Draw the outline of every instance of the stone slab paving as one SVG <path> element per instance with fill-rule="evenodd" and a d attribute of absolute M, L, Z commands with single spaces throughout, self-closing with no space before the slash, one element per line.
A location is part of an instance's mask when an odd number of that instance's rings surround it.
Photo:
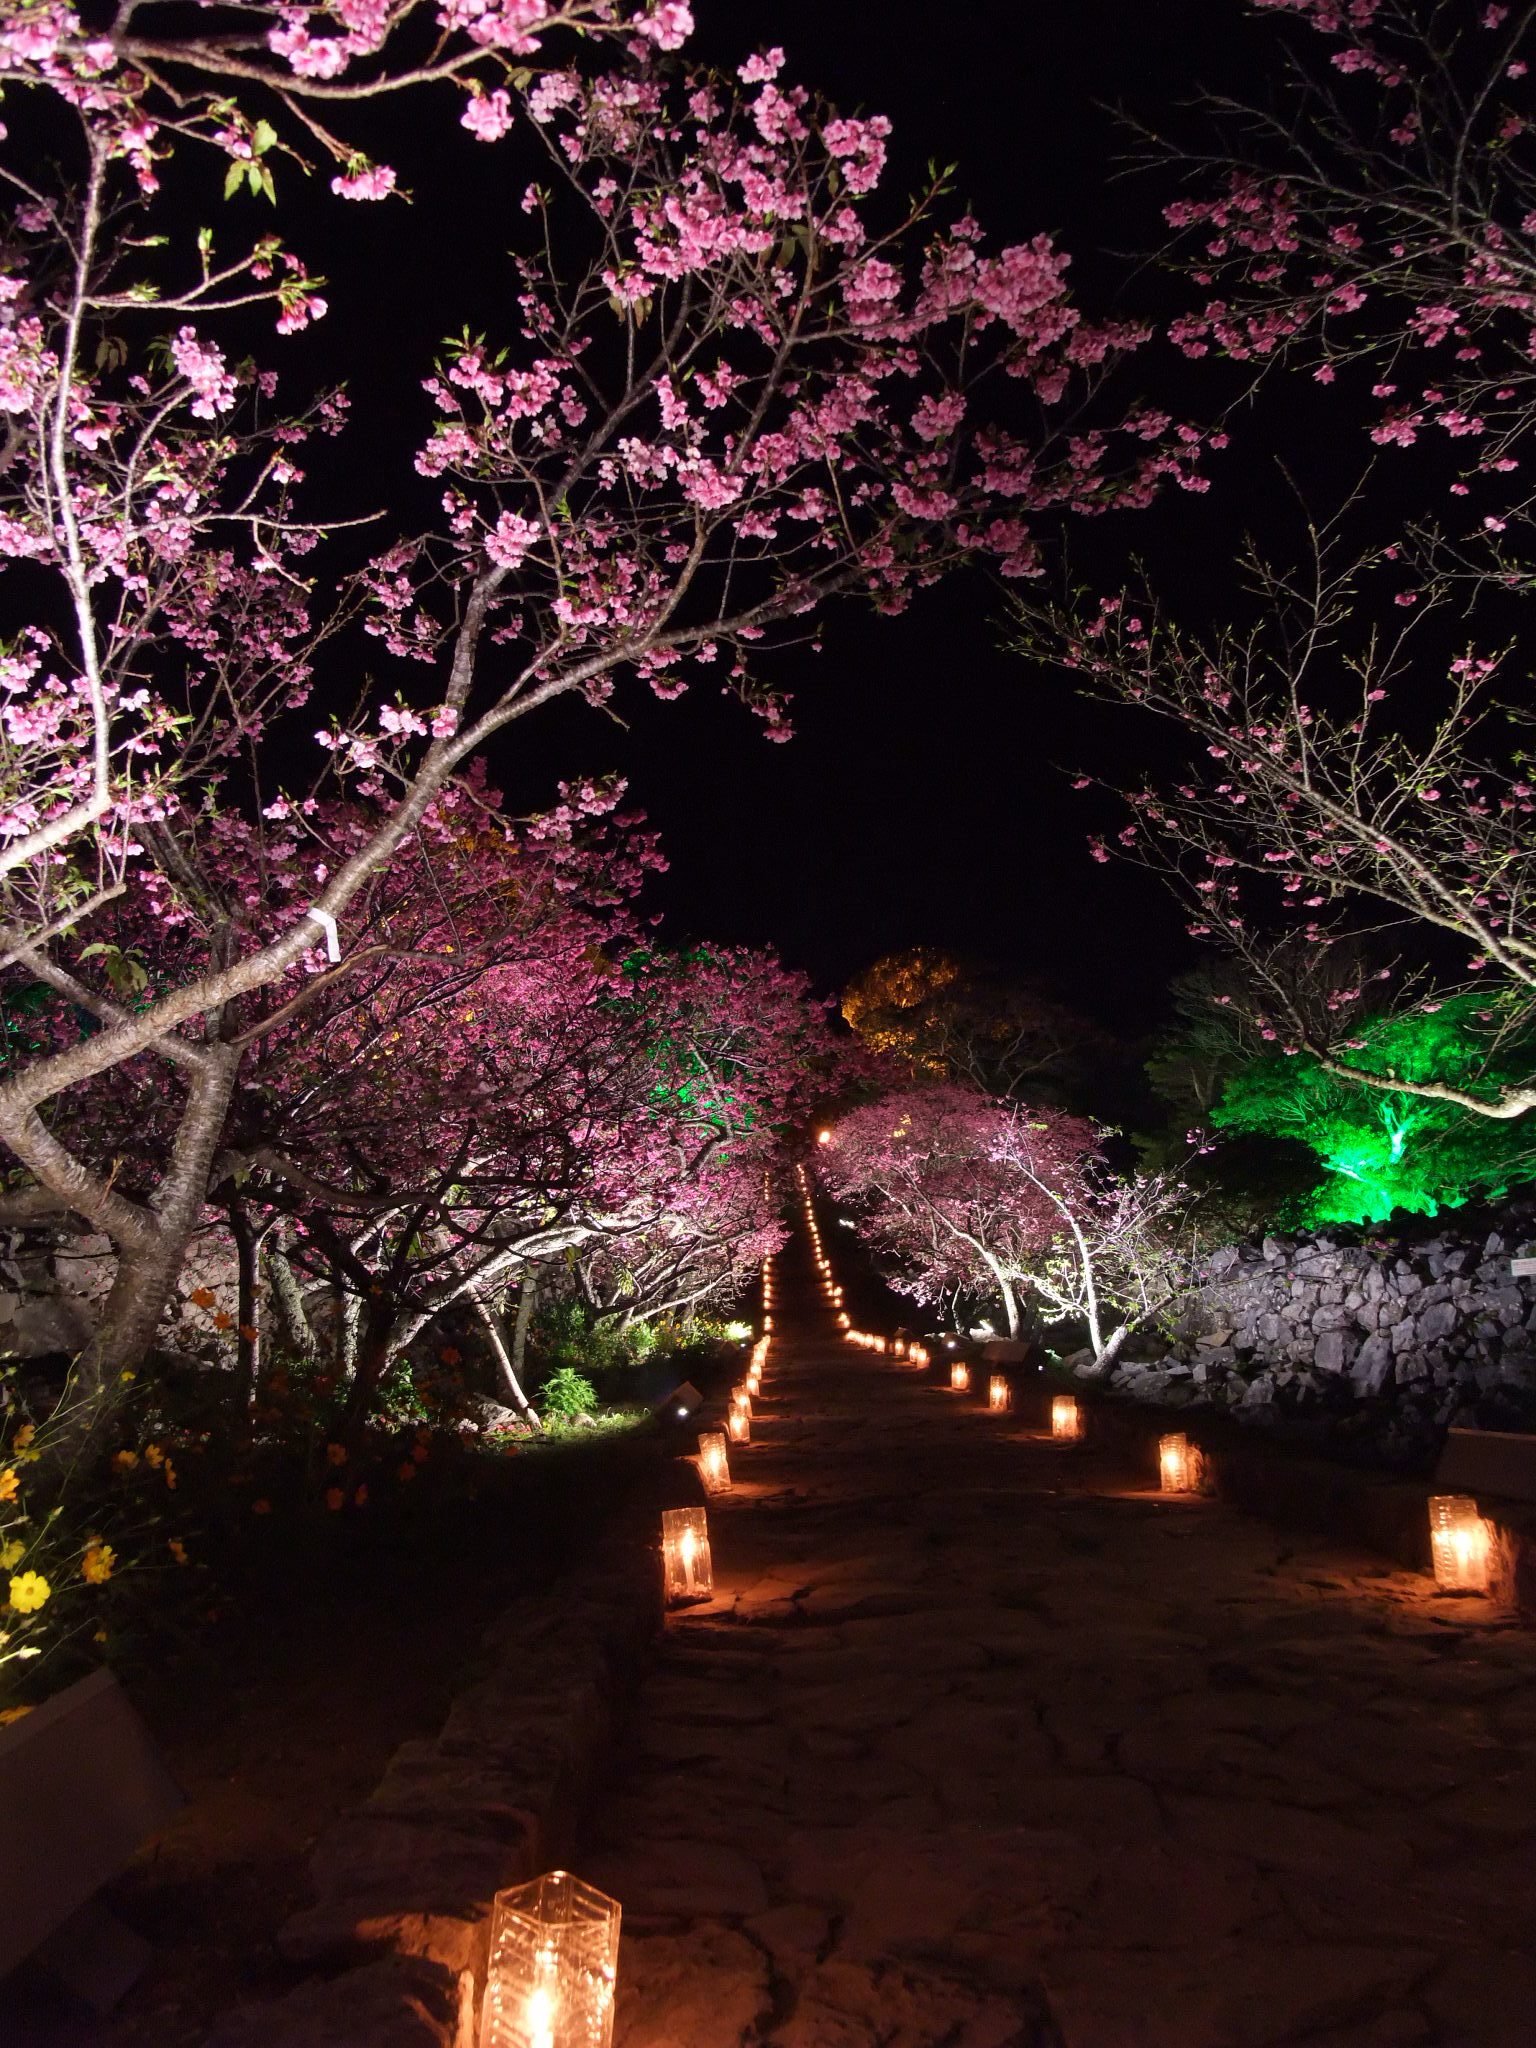
<path fill-rule="evenodd" d="M 1054 1445 L 1028 1425 L 836 1341 L 791 1254 L 779 1336 L 732 1496 L 710 1505 L 717 1598 L 672 1616 L 580 1867 L 625 1907 L 617 2048 L 1534 2048 L 1536 2021 L 1536 1638 L 1403 1572 L 1249 1520 L 1212 1501 L 1163 1499 L 1103 1453 Z"/>

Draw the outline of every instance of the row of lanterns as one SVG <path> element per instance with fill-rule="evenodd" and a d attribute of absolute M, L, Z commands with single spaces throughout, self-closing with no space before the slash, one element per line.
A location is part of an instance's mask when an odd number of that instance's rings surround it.
<path fill-rule="evenodd" d="M 568 1873 L 558 1870 L 496 1895 L 479 2048 L 609 2048 L 612 2033 L 621 1911 L 619 1903 Z M 1470 1496 L 1434 1496 L 1429 1503 L 1432 1564 L 1438 1588 L 1459 1593 L 1488 1592 L 1493 1570 L 1493 1531 Z M 712 1498 L 732 1490 L 728 1446 L 751 1444 L 752 1401 L 759 1395 L 773 1340 L 775 1286 L 772 1255 L 762 1265 L 762 1322 L 743 1381 L 731 1390 L 725 1431 L 699 1434 L 697 1463 L 705 1490 Z M 665 1600 L 670 1607 L 711 1598 L 713 1574 L 706 1508 L 693 1505 L 661 1515 Z M 847 1343 L 922 1368 L 932 1361 L 923 1344 L 854 1329 L 820 1234 L 803 1167 L 800 1190 L 822 1293 Z M 1204 1454 L 1180 1431 L 1158 1438 L 1159 1481 L 1164 1494 L 1195 1494 L 1204 1484 Z M 1056 1394 L 1051 1403 L 1051 1436 L 1058 1441 L 1082 1441 L 1087 1420 L 1075 1395 Z M 988 1380 L 988 1409 L 1008 1413 L 1013 1398 L 1007 1377 L 993 1373 Z M 962 1394 L 971 1391 L 971 1365 L 956 1359 L 950 1367 L 950 1388 Z"/>

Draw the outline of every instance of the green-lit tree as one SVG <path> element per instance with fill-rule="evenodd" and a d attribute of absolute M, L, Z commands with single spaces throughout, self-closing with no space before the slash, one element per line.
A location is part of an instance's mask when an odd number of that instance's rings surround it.
<path fill-rule="evenodd" d="M 1481 1118 L 1452 1103 L 1412 1092 L 1414 1084 L 1428 1077 L 1456 1084 L 1495 1082 L 1531 1067 L 1530 1034 L 1501 1031 L 1501 1018 L 1483 997 L 1461 995 L 1405 1013 L 1357 1023 L 1355 1060 L 1374 1075 L 1404 1082 L 1401 1092 L 1343 1078 L 1306 1051 L 1250 1057 L 1229 1074 L 1208 1118 L 1213 1131 L 1296 1141 L 1313 1153 L 1320 1171 L 1315 1188 L 1291 1199 L 1281 1220 L 1301 1226 L 1379 1221 L 1398 1210 L 1431 1215 L 1474 1198 L 1495 1199 L 1536 1176 L 1536 1140 L 1525 1125 Z"/>

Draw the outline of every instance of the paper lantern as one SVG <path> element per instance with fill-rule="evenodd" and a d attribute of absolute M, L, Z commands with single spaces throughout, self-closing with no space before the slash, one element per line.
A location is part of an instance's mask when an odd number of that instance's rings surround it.
<path fill-rule="evenodd" d="M 749 1398 L 756 1398 L 761 1392 L 761 1377 L 759 1372 L 755 1367 L 749 1374 L 745 1384 Z"/>
<path fill-rule="evenodd" d="M 496 1895 L 493 1908 L 488 1974 L 480 2028 L 480 2048 L 608 2048 L 612 2035 L 621 1910 L 617 1902 L 566 1872 L 556 1871 Z"/>
<path fill-rule="evenodd" d="M 663 1512 L 662 1519 L 665 1596 L 668 1605 L 710 1597 L 712 1590 L 712 1562 L 708 1536 L 706 1511 L 700 1506 Z"/>
<path fill-rule="evenodd" d="M 953 1390 L 963 1392 L 970 1391 L 970 1368 L 965 1362 L 957 1360 L 952 1363 L 950 1373 L 950 1385 Z"/>
<path fill-rule="evenodd" d="M 850 1329 L 851 1325 L 851 1317 L 845 1312 L 840 1312 L 836 1320 L 839 1326 L 846 1331 Z"/>
<path fill-rule="evenodd" d="M 732 1389 L 730 1400 L 732 1409 L 744 1411 L 749 1417 L 752 1411 L 750 1394 L 745 1383 L 743 1383 Z"/>
<path fill-rule="evenodd" d="M 750 1410 L 733 1407 L 727 1419 L 727 1427 L 731 1443 L 750 1444 Z"/>
<path fill-rule="evenodd" d="M 1051 1424 L 1053 1438 L 1066 1441 L 1081 1439 L 1083 1432 L 1083 1420 L 1076 1397 L 1069 1395 L 1057 1395 L 1052 1399 Z"/>
<path fill-rule="evenodd" d="M 1004 1411 L 1010 1407 L 1010 1391 L 1006 1378 L 993 1374 L 989 1379 L 988 1400 L 989 1408 L 994 1411 Z"/>
<path fill-rule="evenodd" d="M 1467 1496 L 1433 1496 L 1429 1502 L 1432 1559 L 1436 1585 L 1445 1592 L 1482 1593 L 1489 1589 L 1492 1546 L 1490 1525 L 1480 1517 L 1475 1499 Z"/>
<path fill-rule="evenodd" d="M 706 1489 L 710 1494 L 727 1492 L 731 1485 L 725 1437 L 724 1433 L 704 1433 L 698 1437 L 700 1471 Z"/>
<path fill-rule="evenodd" d="M 1200 1454 L 1183 1433 L 1164 1434 L 1159 1441 L 1159 1462 L 1161 1490 L 1168 1493 L 1186 1493 L 1194 1490 L 1198 1482 Z"/>

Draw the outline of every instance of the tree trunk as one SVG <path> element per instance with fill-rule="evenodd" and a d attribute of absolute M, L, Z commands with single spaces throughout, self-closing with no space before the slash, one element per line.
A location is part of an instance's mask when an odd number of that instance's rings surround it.
<path fill-rule="evenodd" d="M 293 1354 L 312 1363 L 319 1358 L 319 1346 L 304 1304 L 302 1290 L 287 1256 L 284 1226 L 279 1224 L 266 1245 L 266 1263 L 282 1342 Z"/>
<path fill-rule="evenodd" d="M 230 1223 L 237 1254 L 237 1381 L 239 1406 L 247 1418 L 254 1403 L 257 1384 L 263 1367 L 263 1309 L 260 1270 L 262 1247 L 271 1225 L 259 1228 L 252 1221 L 244 1202 L 236 1201 L 230 1204 Z"/>
<path fill-rule="evenodd" d="M 366 1421 L 381 1379 L 391 1360 L 391 1345 L 396 1319 L 393 1300 L 381 1291 L 370 1298 L 361 1319 L 362 1327 L 356 1343 L 356 1360 L 344 1415 L 344 1427 L 355 1436 Z"/>
<path fill-rule="evenodd" d="M 1010 1279 L 999 1274 L 999 1283 L 1007 1324 L 1007 1334 L 1010 1339 L 1017 1339 L 1020 1327 L 1020 1318 L 1016 1291 Z"/>
<path fill-rule="evenodd" d="M 535 1429 L 542 1430 L 542 1421 L 524 1393 L 512 1356 L 508 1354 L 498 1319 L 490 1305 L 477 1294 L 472 1297 L 477 1312 L 488 1333 L 502 1378 L 510 1393 L 513 1403 L 522 1415 Z M 520 1301 L 519 1318 L 521 1323 L 522 1309 Z M 521 1333 L 526 1334 L 525 1323 Z"/>
<path fill-rule="evenodd" d="M 194 1075 L 178 1129 L 170 1168 L 148 1209 L 154 1223 L 148 1239 L 130 1248 L 119 1246 L 119 1263 L 98 1331 L 73 1362 L 66 1400 L 80 1420 L 60 1441 L 61 1454 L 73 1457 L 92 1442 L 104 1440 L 113 1418 L 157 1334 L 207 1199 L 209 1173 L 222 1135 L 240 1056 L 228 1048 L 210 1047 L 207 1066 Z"/>
<path fill-rule="evenodd" d="M 1131 1327 L 1130 1323 L 1122 1323 L 1110 1335 L 1104 1344 L 1096 1348 L 1094 1367 L 1096 1372 L 1107 1374 L 1113 1367 L 1123 1345 L 1130 1333 Z"/>
<path fill-rule="evenodd" d="M 512 1376 L 517 1384 L 522 1385 L 527 1337 L 536 1295 L 536 1278 L 533 1270 L 529 1269 L 522 1280 L 515 1323 L 511 1367 Z"/>

